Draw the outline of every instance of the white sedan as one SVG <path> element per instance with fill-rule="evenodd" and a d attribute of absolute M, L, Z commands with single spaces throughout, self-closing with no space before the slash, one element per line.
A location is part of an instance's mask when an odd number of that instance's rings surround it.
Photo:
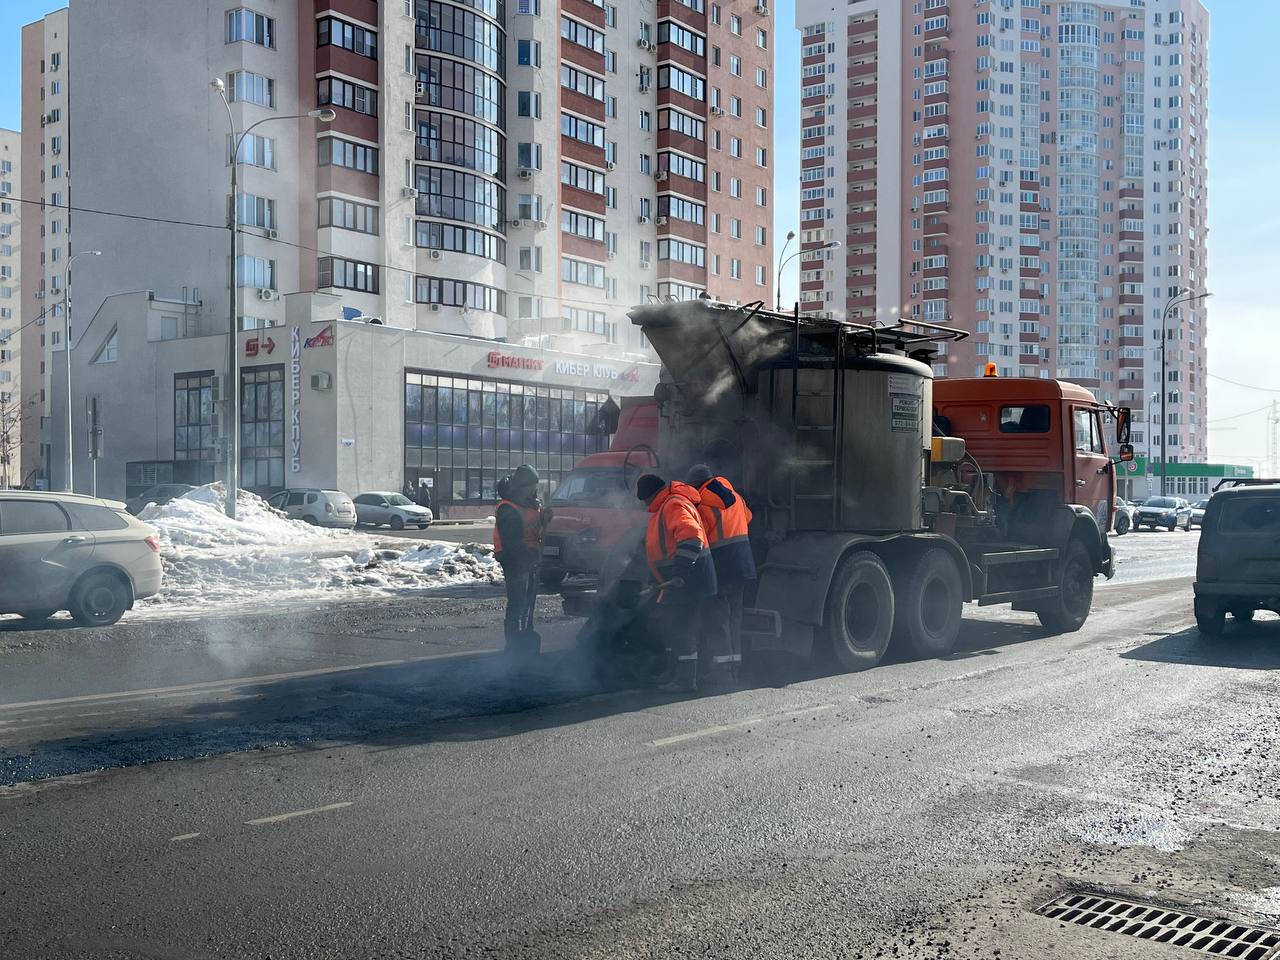
<path fill-rule="evenodd" d="M 357 525 L 379 526 L 386 524 L 397 530 L 402 529 L 406 526 L 416 526 L 420 529 L 425 529 L 434 519 L 432 511 L 428 508 L 414 503 L 403 494 L 386 491 L 375 491 L 358 494 L 354 499 Z"/>

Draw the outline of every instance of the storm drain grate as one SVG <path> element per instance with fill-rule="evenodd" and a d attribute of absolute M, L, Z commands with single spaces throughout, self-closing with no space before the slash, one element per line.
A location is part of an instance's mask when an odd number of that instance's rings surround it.
<path fill-rule="evenodd" d="M 1280 932 L 1192 914 L 1104 895 L 1072 892 L 1059 897 L 1039 908 L 1036 912 L 1046 917 L 1068 923 L 1131 936 L 1150 941 L 1184 947 L 1217 956 L 1250 960 L 1273 960 L 1280 955 Z"/>

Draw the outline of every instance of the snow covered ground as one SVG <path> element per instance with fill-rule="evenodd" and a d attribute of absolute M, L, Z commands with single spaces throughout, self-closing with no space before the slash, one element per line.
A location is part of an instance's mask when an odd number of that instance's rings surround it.
<path fill-rule="evenodd" d="M 166 616 L 212 608 L 290 604 L 373 597 L 434 588 L 501 581 L 501 571 L 488 544 L 463 544 L 379 537 L 365 532 L 320 528 L 285 516 L 251 493 L 240 491 L 234 521 L 222 511 L 222 484 L 211 484 L 162 506 L 150 505 L 138 517 L 158 531 L 165 574 L 162 593 L 138 604 L 132 616 Z"/>

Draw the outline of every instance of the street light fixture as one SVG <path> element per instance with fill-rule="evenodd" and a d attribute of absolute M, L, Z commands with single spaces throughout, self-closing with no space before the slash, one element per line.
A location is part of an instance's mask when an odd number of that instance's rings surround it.
<path fill-rule="evenodd" d="M 72 303 L 70 283 L 70 274 L 72 265 L 76 259 L 82 256 L 102 256 L 102 250 L 88 250 L 76 253 L 68 258 L 64 271 L 64 350 L 66 390 L 65 441 L 66 445 L 64 491 L 74 492 L 73 472 L 74 466 L 72 424 L 72 380 L 71 357 L 71 317 Z"/>
<path fill-rule="evenodd" d="M 1209 292 L 1194 293 L 1188 290 L 1175 292 L 1166 303 L 1161 315 L 1160 327 L 1161 349 L 1160 398 L 1161 425 L 1160 496 L 1166 496 L 1167 448 L 1167 428 L 1168 424 L 1167 409 L 1168 390 L 1167 385 L 1167 319 L 1174 307 L 1179 305 L 1209 298 L 1213 294 Z"/>
<path fill-rule="evenodd" d="M 781 312 L 782 308 L 781 301 L 781 282 L 783 271 L 788 263 L 797 257 L 818 252 L 824 250 L 839 248 L 842 242 L 833 240 L 816 247 L 806 250 L 802 249 L 795 252 L 781 260 L 777 273 L 777 311 Z M 785 253 L 788 244 L 795 236 L 794 231 L 789 231 L 782 252 Z"/>
<path fill-rule="evenodd" d="M 227 398 L 227 448 L 225 514 L 234 520 L 239 474 L 239 379 L 237 341 L 237 278 L 236 274 L 238 251 L 238 178 L 239 150 L 248 134 L 256 127 L 266 122 L 312 118 L 328 124 L 336 119 L 336 112 L 330 108 L 314 109 L 303 114 L 262 118 L 237 135 L 234 118 L 226 94 L 226 87 L 222 78 L 214 78 L 209 85 L 221 98 L 227 113 L 232 143 L 230 155 L 231 181 L 231 199 L 228 221 L 231 243 L 231 257 L 229 275 L 229 315 L 228 382 L 224 394 Z"/>

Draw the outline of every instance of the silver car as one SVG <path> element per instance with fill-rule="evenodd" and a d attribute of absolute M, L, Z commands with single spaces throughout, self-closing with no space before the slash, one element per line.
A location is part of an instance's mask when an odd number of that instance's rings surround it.
<path fill-rule="evenodd" d="M 432 511 L 428 508 L 414 503 L 407 497 L 400 493 L 384 491 L 361 493 L 354 498 L 358 523 L 376 526 L 387 524 L 397 530 L 411 525 L 424 530 L 434 519 Z"/>
<path fill-rule="evenodd" d="M 152 529 L 129 514 L 124 503 L 65 493 L 5 490 L 0 491 L 0 613 L 15 613 L 30 621 L 43 621 L 59 610 L 68 609 L 76 622 L 87 627 L 113 624 L 138 600 L 159 592 L 163 574 L 158 539 Z"/>
<path fill-rule="evenodd" d="M 284 512 L 290 519 L 299 519 L 315 525 L 350 529 L 354 527 L 356 520 L 356 512 L 352 499 L 344 492 L 315 488 L 294 488 L 278 492 L 266 500 L 269 505 Z"/>

